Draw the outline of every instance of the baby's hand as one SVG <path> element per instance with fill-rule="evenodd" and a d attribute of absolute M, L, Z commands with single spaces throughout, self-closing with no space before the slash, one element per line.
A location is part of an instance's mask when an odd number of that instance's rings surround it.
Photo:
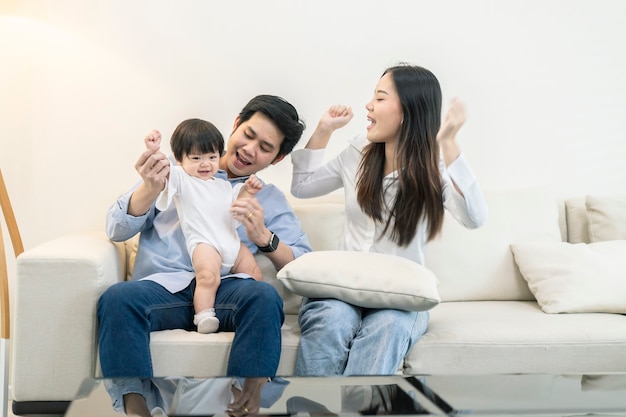
<path fill-rule="evenodd" d="M 249 197 L 250 197 L 254 196 L 257 192 L 261 190 L 263 186 L 261 182 L 253 173 L 245 182 L 244 184 L 243 191 L 247 193 Z"/>
<path fill-rule="evenodd" d="M 147 149 L 152 150 L 157 150 L 160 148 L 161 138 L 161 133 L 156 129 L 155 129 L 148 133 L 144 139 L 144 143 L 145 143 Z"/>

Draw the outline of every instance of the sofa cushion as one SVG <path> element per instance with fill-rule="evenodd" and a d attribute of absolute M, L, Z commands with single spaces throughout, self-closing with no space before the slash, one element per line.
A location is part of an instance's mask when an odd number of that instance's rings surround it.
<path fill-rule="evenodd" d="M 165 377 L 175 375 L 183 375 L 191 377 L 210 377 L 227 375 L 228 358 L 235 332 L 220 332 L 208 334 L 201 334 L 194 331 L 187 331 L 180 329 L 171 330 L 155 331 L 151 333 L 150 347 L 155 377 Z M 282 350 L 277 375 L 284 376 L 294 375 L 296 358 L 299 342 L 300 332 L 297 322 L 297 316 L 286 314 L 284 323 L 281 329 L 281 336 Z M 94 377 L 101 378 L 102 374 L 100 366 L 98 361 Z"/>
<path fill-rule="evenodd" d="M 515 264 L 509 246 L 512 242 L 529 241 L 562 242 L 561 231 L 559 225 L 559 211 L 558 200 L 550 190 L 543 188 L 512 190 L 484 190 L 484 194 L 489 212 L 487 224 L 475 230 L 468 230 L 461 225 L 447 212 L 441 235 L 426 245 L 425 266 L 435 273 L 440 282 L 439 291 L 442 301 L 517 300 L 534 300 L 533 296 Z"/>
<path fill-rule="evenodd" d="M 444 302 L 431 310 L 428 330 L 421 338 L 405 360 L 405 373 L 427 375 L 446 375 L 524 373 L 573 373 L 626 372 L 626 319 L 623 315 L 602 313 L 558 314 L 545 314 L 535 301 L 487 301 L 483 302 Z"/>
<path fill-rule="evenodd" d="M 569 313 L 592 312 L 626 313 L 626 239 L 586 244 L 571 244 L 566 242 L 554 243 L 520 243 L 511 245 L 511 249 L 521 272 L 542 309 L 545 313 Z"/>
<path fill-rule="evenodd" d="M 586 207 L 588 219 L 589 235 L 591 242 L 597 242 L 620 239 L 626 239 L 626 197 L 608 197 L 586 196 Z"/>
<path fill-rule="evenodd" d="M 438 281 L 434 274 L 422 265 L 401 257 L 386 254 L 339 250 L 337 251 L 317 251 L 308 253 L 289 263 L 278 272 L 277 277 L 288 289 L 303 296 L 314 298 L 333 298 L 342 300 L 354 305 L 371 308 L 391 308 L 410 311 L 422 311 L 431 309 L 438 304 L 440 300 L 437 290 Z"/>

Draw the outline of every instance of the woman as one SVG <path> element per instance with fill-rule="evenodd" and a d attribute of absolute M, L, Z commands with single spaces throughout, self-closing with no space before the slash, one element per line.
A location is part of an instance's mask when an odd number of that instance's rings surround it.
<path fill-rule="evenodd" d="M 464 227 L 477 228 L 486 221 L 487 209 L 478 185 L 455 139 L 457 133 L 465 120 L 465 111 L 460 101 L 453 101 L 443 124 L 441 124 L 441 91 L 438 79 L 429 71 L 418 66 L 398 65 L 387 69 L 379 80 L 372 99 L 366 106 L 368 113 L 367 140 L 355 138 L 339 156 L 322 166 L 323 152 L 333 131 L 345 125 L 352 117 L 351 108 L 343 106 L 334 106 L 323 116 L 305 149 L 292 153 L 293 175 L 291 191 L 294 196 L 304 198 L 320 196 L 342 187 L 345 193 L 346 219 L 341 249 L 392 254 L 423 264 L 425 244 L 440 232 L 446 208 Z M 389 309 L 367 309 L 333 299 L 312 299 L 304 298 L 298 318 L 302 332 L 296 367 L 297 375 L 387 375 L 396 373 L 403 359 L 427 328 L 429 312 L 412 312 Z"/>

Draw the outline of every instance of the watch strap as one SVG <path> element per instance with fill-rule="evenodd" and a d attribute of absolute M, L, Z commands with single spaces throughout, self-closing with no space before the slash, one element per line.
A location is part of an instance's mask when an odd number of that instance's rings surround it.
<path fill-rule="evenodd" d="M 278 236 L 274 233 L 270 231 L 271 232 L 271 236 L 268 245 L 264 246 L 258 246 L 259 251 L 266 253 L 272 252 L 276 251 L 277 248 L 279 243 L 279 240 Z"/>

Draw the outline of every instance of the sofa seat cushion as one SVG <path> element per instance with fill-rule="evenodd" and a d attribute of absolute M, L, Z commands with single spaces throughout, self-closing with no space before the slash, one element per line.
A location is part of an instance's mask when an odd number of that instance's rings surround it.
<path fill-rule="evenodd" d="M 198 377 L 204 377 L 225 376 L 230 349 L 234 336 L 234 332 L 221 332 L 209 334 L 205 334 L 179 329 L 152 332 L 150 345 L 155 377 L 177 376 Z M 294 375 L 296 356 L 299 343 L 300 332 L 296 315 L 286 315 L 281 331 L 282 343 L 282 352 L 277 375 Z M 102 377 L 100 368 L 96 377 Z"/>
<path fill-rule="evenodd" d="M 481 302 L 450 302 L 442 303 L 430 311 L 431 317 L 428 330 L 405 359 L 405 374 L 451 374 L 520 373 L 562 373 L 565 368 L 571 373 L 626 372 L 626 316 L 606 313 L 545 314 L 535 301 L 485 301 Z"/>

